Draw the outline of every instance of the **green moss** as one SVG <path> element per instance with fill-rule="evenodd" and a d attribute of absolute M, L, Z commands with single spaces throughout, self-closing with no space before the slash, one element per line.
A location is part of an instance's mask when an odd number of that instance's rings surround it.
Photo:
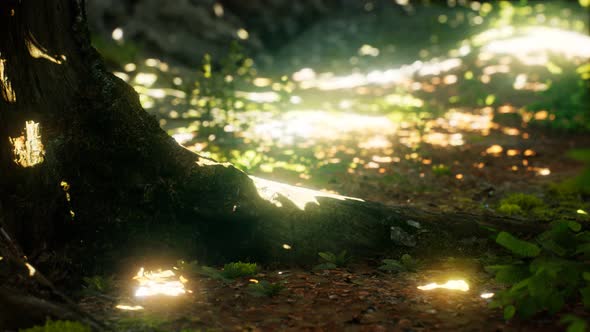
<path fill-rule="evenodd" d="M 523 212 L 519 205 L 514 204 L 510 204 L 506 203 L 508 204 L 501 204 L 497 210 L 501 213 L 503 214 L 510 215 L 518 215 L 523 213 Z"/>
<path fill-rule="evenodd" d="M 500 201 L 500 208 L 504 205 L 515 205 L 519 207 L 522 211 L 527 212 L 531 212 L 533 209 L 543 207 L 544 205 L 543 201 L 536 196 L 522 193 L 514 193 L 516 194 L 511 194 Z M 510 206 L 505 208 L 510 209 Z"/>
<path fill-rule="evenodd" d="M 21 332 L 91 332 L 91 329 L 89 327 L 77 322 L 67 321 L 54 321 L 48 320 L 44 326 L 36 326 L 28 329 L 24 329 L 18 330 Z"/>

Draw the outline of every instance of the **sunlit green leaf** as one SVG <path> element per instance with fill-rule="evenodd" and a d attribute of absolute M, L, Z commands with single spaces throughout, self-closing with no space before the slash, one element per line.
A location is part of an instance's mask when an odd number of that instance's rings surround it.
<path fill-rule="evenodd" d="M 527 241 L 521 240 L 513 236 L 509 233 L 505 232 L 500 232 L 497 237 L 496 240 L 497 243 L 508 249 L 515 254 L 525 257 L 535 257 L 539 255 L 541 250 L 537 245 Z"/>
<path fill-rule="evenodd" d="M 504 308 L 504 319 L 506 320 L 510 320 L 515 314 L 516 313 L 516 309 L 514 305 L 510 305 Z"/>

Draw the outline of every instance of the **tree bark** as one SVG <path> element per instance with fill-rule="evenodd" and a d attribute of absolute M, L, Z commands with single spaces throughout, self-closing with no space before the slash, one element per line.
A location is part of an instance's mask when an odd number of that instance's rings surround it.
<path fill-rule="evenodd" d="M 481 242 L 459 240 L 474 237 L 485 238 L 490 232 L 483 227 L 498 226 L 528 233 L 535 229 L 517 220 L 496 218 L 492 216 L 439 215 L 405 207 L 388 207 L 375 203 L 311 192 L 252 178 L 228 164 L 220 164 L 187 151 L 160 129 L 156 120 L 142 109 L 133 89 L 107 71 L 96 51 L 91 47 L 85 21 L 84 4 L 81 0 L 11 1 L 0 2 L 0 56 L 3 66 L 0 105 L 0 220 L 29 255 L 75 243 L 79 251 L 93 254 L 93 264 L 100 264 L 108 252 L 119 252 L 124 248 L 166 250 L 182 256 L 213 260 L 248 259 L 259 261 L 308 262 L 316 259 L 318 251 L 348 251 L 357 256 L 386 250 L 421 251 L 429 253 L 453 252 L 476 248 Z M 45 150 L 42 162 L 25 168 L 14 161 L 13 147 L 8 139 L 21 136 L 27 120 L 40 123 L 41 141 Z M 307 197 L 311 204 L 297 206 L 284 191 Z M 267 188 L 266 200 L 258 193 L 263 186 Z"/>

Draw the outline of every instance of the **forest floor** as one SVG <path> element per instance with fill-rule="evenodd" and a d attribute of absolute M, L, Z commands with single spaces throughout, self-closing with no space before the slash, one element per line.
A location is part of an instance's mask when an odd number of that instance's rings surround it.
<path fill-rule="evenodd" d="M 112 290 L 104 296 L 89 296 L 81 299 L 82 307 L 97 316 L 103 318 L 128 331 L 275 331 L 279 330 L 304 331 L 552 331 L 566 330 L 558 318 L 541 315 L 529 320 L 514 319 L 507 323 L 502 317 L 502 309 L 488 309 L 489 300 L 481 297 L 482 293 L 493 293 L 502 289 L 484 269 L 486 257 L 470 257 L 469 252 L 463 257 L 450 257 L 422 262 L 415 272 L 388 273 L 377 269 L 381 264 L 379 260 L 355 260 L 347 267 L 328 270 L 315 270 L 311 268 L 265 269 L 256 275 L 229 281 L 223 281 L 202 277 L 189 278 L 187 286 L 193 293 L 171 298 L 160 297 L 143 299 L 134 297 L 132 277 L 116 279 Z M 497 208 L 498 196 L 513 192 L 525 192 L 544 197 L 549 184 L 577 174 L 582 166 L 564 157 L 564 152 L 581 143 L 587 144 L 590 140 L 579 137 L 549 137 L 531 131 L 525 145 L 519 145 L 536 153 L 532 157 L 482 156 L 481 152 L 498 141 L 499 137 L 492 133 L 476 144 L 464 146 L 454 152 L 422 149 L 438 163 L 452 166 L 453 172 L 434 176 L 430 165 L 404 158 L 399 162 L 383 166 L 385 173 L 373 168 L 363 169 L 364 173 L 341 175 L 347 180 L 337 180 L 332 184 L 355 189 L 346 193 L 385 203 L 410 204 L 433 210 L 470 211 Z M 247 286 L 260 279 L 285 286 L 278 294 L 270 297 L 252 293 Z M 440 289 L 424 291 L 416 287 L 434 282 L 441 283 L 458 279 L 466 281 L 471 288 L 467 291 Z M 395 170 L 400 173 L 412 174 L 402 186 L 383 183 L 383 178 Z M 529 160 L 530 165 L 538 165 L 551 170 L 550 175 L 541 175 L 522 166 L 523 160 Z M 117 310 L 114 305 L 123 303 L 129 305 L 141 305 L 145 309 L 138 311 Z M 588 317 L 581 308 L 571 308 L 569 312 Z M 476 166 L 484 161 L 485 167 Z"/>
<path fill-rule="evenodd" d="M 543 200 L 542 209 L 519 216 L 528 219 L 580 218 L 579 211 L 590 211 L 588 200 L 555 199 L 556 185 L 581 173 L 586 165 L 567 156 L 571 149 L 590 148 L 590 135 L 567 134 L 547 103 L 547 109 L 525 108 L 543 99 L 569 98 L 569 94 L 541 95 L 548 81 L 563 82 L 571 78 L 580 59 L 554 60 L 553 65 L 526 65 L 524 59 L 506 49 L 504 54 L 488 54 L 475 46 L 454 55 L 402 66 L 395 50 L 403 50 L 403 45 L 379 45 L 378 70 L 370 64 L 375 47 L 358 45 L 359 49 L 331 68 L 340 68 L 340 72 L 300 69 L 283 80 L 280 74 L 259 75 L 249 91 L 232 100 L 231 109 L 221 113 L 213 107 L 213 120 L 205 120 L 194 109 L 193 82 L 153 58 L 118 75 L 135 85 L 145 108 L 158 117 L 163 128 L 190 150 L 233 164 L 256 176 L 387 204 L 410 205 L 437 211 L 460 211 L 498 213 L 501 199 L 513 193 L 529 193 Z M 464 257 L 445 257 L 422 261 L 414 272 L 387 273 L 379 269 L 380 259 L 353 259 L 347 267 L 319 271 L 309 267 L 278 269 L 266 266 L 255 276 L 222 281 L 204 277 L 189 278 L 186 287 L 193 292 L 178 297 L 134 298 L 132 275 L 122 274 L 114 278 L 113 286 L 99 296 L 83 296 L 78 302 L 89 312 L 127 331 L 426 331 L 551 331 L 566 330 L 557 317 L 536 316 L 528 320 L 503 320 L 501 309 L 488 309 L 489 300 L 480 296 L 502 289 L 484 269 L 489 257 L 473 257 L 467 252 Z M 307 63 L 300 50 L 315 46 L 329 48 L 333 40 L 341 39 L 350 45 L 350 38 L 376 38 L 374 31 L 362 32 L 376 22 L 351 22 L 339 20 L 317 28 L 292 45 L 302 66 Z M 462 278 L 471 286 L 468 291 L 441 289 L 422 291 L 417 286 Z M 285 286 L 273 296 L 255 296 L 248 286 L 262 280 Z M 433 18 L 411 21 L 429 33 L 438 29 L 422 22 L 437 22 L 438 11 Z M 142 310 L 118 310 L 114 306 L 121 303 L 143 306 Z M 571 312 L 589 318 L 580 308 L 567 308 Z M 237 83 L 230 89 L 248 90 Z M 351 36 L 332 37 L 345 32 Z M 218 94 L 228 96 L 223 87 Z M 391 39 L 389 29 L 383 33 Z M 228 81 L 224 73 L 220 81 Z"/>

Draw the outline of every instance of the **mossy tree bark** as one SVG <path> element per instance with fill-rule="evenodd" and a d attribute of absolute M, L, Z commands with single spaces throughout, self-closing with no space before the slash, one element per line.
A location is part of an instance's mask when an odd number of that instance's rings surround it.
<path fill-rule="evenodd" d="M 230 165 L 222 165 L 187 151 L 160 129 L 156 120 L 142 109 L 134 90 L 106 70 L 98 54 L 91 46 L 85 22 L 84 4 L 82 0 L 0 1 L 0 51 L 2 80 L 0 106 L 0 218 L 7 229 L 30 255 L 72 243 L 95 254 L 93 264 L 123 248 L 152 248 L 154 253 L 165 249 L 185 257 L 216 259 L 249 259 L 259 261 L 308 262 L 315 259 L 318 251 L 347 251 L 359 255 L 396 247 L 421 248 L 434 253 L 442 248 L 458 250 L 457 239 L 489 234 L 481 226 L 499 224 L 522 231 L 530 231 L 529 227 L 513 220 L 481 216 L 454 216 L 432 214 L 403 207 L 386 207 L 373 203 L 335 197 L 319 197 L 301 209 L 277 191 L 272 202 L 260 196 L 252 178 Z M 7 137 L 21 137 L 26 120 L 40 123 L 41 139 L 45 149 L 44 162 L 28 167 L 16 164 L 12 146 Z M 62 181 L 67 181 L 71 200 L 67 200 Z M 464 248 L 471 248 L 476 244 L 465 242 Z M 315 196 L 306 191 L 304 196 Z"/>

